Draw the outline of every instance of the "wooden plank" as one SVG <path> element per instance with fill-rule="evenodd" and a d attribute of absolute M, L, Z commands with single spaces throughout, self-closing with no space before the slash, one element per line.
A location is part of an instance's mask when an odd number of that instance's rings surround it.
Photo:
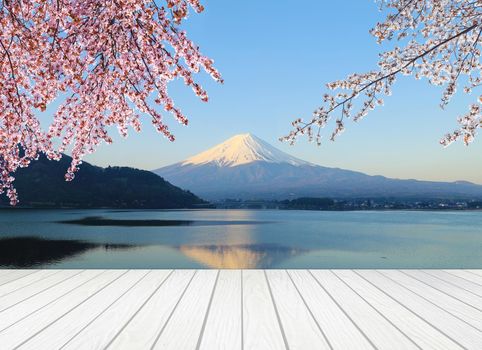
<path fill-rule="evenodd" d="M 340 278 L 368 303 L 372 306 L 402 332 L 408 336 L 416 344 L 424 349 L 464 349 L 449 338 L 443 333 L 434 328 L 417 315 L 410 310 L 404 307 L 383 290 L 376 287 L 365 280 L 361 277 L 356 272 L 348 270 L 338 270 L 334 273 Z"/>
<path fill-rule="evenodd" d="M 119 299 L 113 301 L 112 305 L 79 331 L 68 341 L 60 348 L 64 349 L 104 349 L 111 341 L 119 331 L 120 331 L 148 300 L 162 285 L 171 272 L 168 270 L 149 270 L 144 278 L 138 282 L 135 286 Z M 81 317 L 85 317 L 84 312 Z M 83 305 L 88 307 L 87 303 Z M 80 308 L 75 311 L 81 311 Z M 66 322 L 67 320 L 61 321 Z"/>
<path fill-rule="evenodd" d="M 210 304 L 219 272 L 215 270 L 199 270 L 185 293 L 165 327 L 162 329 L 152 349 L 161 349 L 165 350 L 172 349 L 195 349 L 198 345 L 200 335 Z"/>
<path fill-rule="evenodd" d="M 167 280 L 139 312 L 134 317 L 111 341 L 105 348 L 118 350 L 143 349 L 151 349 L 159 333 L 169 319 L 172 313 L 195 275 L 195 270 L 175 270 Z"/>
<path fill-rule="evenodd" d="M 371 270 L 356 271 L 361 276 L 379 288 L 383 290 L 397 301 L 417 314 L 428 323 L 462 346 L 471 349 L 482 349 L 482 337 L 480 332 L 468 324 L 453 316 L 446 311 L 442 309 L 437 305 L 438 301 L 424 298 L 414 293 L 400 284 L 387 277 L 393 270 L 388 271 L 385 276 L 380 272 Z"/>
<path fill-rule="evenodd" d="M 456 276 L 472 283 L 476 285 L 481 289 L 482 289 L 482 276 L 477 276 L 479 275 L 475 274 L 462 270 L 445 270 L 446 273 Z"/>
<path fill-rule="evenodd" d="M 475 274 L 479 276 L 482 276 L 482 269 L 469 269 L 465 270 L 465 271 Z"/>
<path fill-rule="evenodd" d="M 278 320 L 271 298 L 266 279 L 262 270 L 243 270 L 243 329 L 244 349 L 281 349 L 286 348 L 281 327 Z"/>
<path fill-rule="evenodd" d="M 482 330 L 482 312 L 473 307 L 469 306 L 454 298 L 431 287 L 430 286 L 419 281 L 410 276 L 399 271 L 382 271 L 381 273 L 389 277 L 417 295 L 422 296 L 426 299 L 436 302 L 438 306 L 452 315 L 462 320 L 480 330 Z"/>
<path fill-rule="evenodd" d="M 381 271 L 359 270 L 310 271 L 304 270 L 224 270 L 220 271 L 206 270 L 145 271 L 93 270 L 0 270 L 0 348 L 8 350 L 18 347 L 22 349 L 151 349 L 271 349 L 296 348 L 369 349 L 373 348 L 406 349 L 414 348 L 433 349 L 482 349 L 482 287 L 480 270 L 385 270 Z"/>
<path fill-rule="evenodd" d="M 51 275 L 55 274 L 59 272 L 59 270 L 42 270 L 37 273 L 29 275 L 25 277 L 2 286 L 0 286 L 0 299 L 5 296 L 15 292 L 22 288 L 31 286 L 36 283 L 40 282 L 44 279 Z"/>
<path fill-rule="evenodd" d="M 58 284 L 82 272 L 79 270 L 66 270 L 61 273 L 57 273 L 49 276 L 44 279 L 38 283 L 31 285 L 27 288 L 23 288 L 13 293 L 5 295 L 4 297 L 0 298 L 0 313 L 18 304 L 27 300 L 44 291 L 54 287 Z M 22 280 L 26 279 L 31 276 L 26 277 L 21 279 Z"/>
<path fill-rule="evenodd" d="M 4 278 L 4 276 L 8 276 L 7 275 L 12 273 L 17 270 L 5 269 L 0 269 L 0 283 L 2 282 L 2 278 Z"/>
<path fill-rule="evenodd" d="M 233 350 L 238 349 L 242 349 L 242 304 L 241 281 L 241 270 L 222 270 L 220 273 L 210 310 L 206 323 L 200 345 L 200 349 L 212 350 L 219 349 Z"/>
<path fill-rule="evenodd" d="M 482 288 L 476 284 L 465 279 L 449 273 L 445 271 L 441 270 L 426 270 L 425 272 L 435 277 L 444 281 L 455 285 L 477 296 L 482 297 Z"/>
<path fill-rule="evenodd" d="M 336 300 L 338 304 L 372 343 L 376 348 L 397 349 L 418 349 L 412 340 L 395 327 L 382 316 L 373 310 L 375 309 L 359 296 L 331 271 L 323 270 L 312 270 L 313 275 L 324 289 L 328 293 Z"/>
<path fill-rule="evenodd" d="M 47 327 L 53 322 L 55 322 L 86 301 L 90 298 L 98 293 L 121 277 L 121 276 L 127 272 L 119 270 L 109 270 L 66 295 L 57 299 L 46 307 L 41 309 L 9 327 L 0 332 L 0 343 L 4 349 L 9 349 L 17 347 Z"/>
<path fill-rule="evenodd" d="M 267 270 L 265 272 L 270 290 L 279 315 L 280 320 L 285 334 L 289 349 L 305 349 L 309 348 L 322 349 L 330 349 L 331 347 L 327 341 L 322 330 L 310 312 L 285 270 Z"/>
<path fill-rule="evenodd" d="M 482 311 L 482 297 L 475 294 L 467 290 L 462 288 L 455 284 L 440 279 L 430 274 L 430 271 L 407 270 L 403 272 L 418 280 L 431 286 L 436 289 L 445 293 L 473 307 Z"/>
<path fill-rule="evenodd" d="M 15 270 L 10 273 L 4 276 L 0 279 L 0 286 L 4 286 L 17 280 L 19 280 L 28 276 L 39 272 L 41 270 Z"/>
<path fill-rule="evenodd" d="M 65 280 L 53 288 L 40 293 L 17 304 L 1 312 L 0 313 L 0 334 L 8 328 L 52 303 L 57 299 L 65 295 L 74 290 L 79 286 L 100 274 L 101 272 L 84 271 L 80 274 Z M 61 274 L 67 275 L 69 271 L 62 271 Z"/>
<path fill-rule="evenodd" d="M 23 349 L 57 349 L 61 348 L 81 331 L 93 320 L 104 312 L 136 286 L 149 272 L 144 270 L 129 270 L 129 271 L 97 293 L 77 307 L 46 325 L 41 331 L 36 333 L 24 342 L 21 347 Z M 112 327 L 117 325 L 110 322 L 105 327 Z"/>
<path fill-rule="evenodd" d="M 338 306 L 332 298 L 319 285 L 310 273 L 306 270 L 289 270 L 288 272 L 293 281 L 319 325 L 325 334 L 329 342 L 334 349 L 372 349 L 374 348 L 360 331 Z"/>

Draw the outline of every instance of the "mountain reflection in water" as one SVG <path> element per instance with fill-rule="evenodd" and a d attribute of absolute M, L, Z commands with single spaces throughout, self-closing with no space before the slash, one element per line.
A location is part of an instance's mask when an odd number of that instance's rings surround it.
<path fill-rule="evenodd" d="M 55 240 L 32 237 L 16 237 L 14 238 L 6 238 L 0 239 L 0 268 L 33 268 L 45 265 L 54 264 L 72 256 L 79 255 L 91 249 L 102 248 L 106 250 L 117 249 L 123 249 L 130 248 L 130 245 L 92 243 L 83 241 L 73 240 Z"/>
<path fill-rule="evenodd" d="M 95 216 L 93 217 L 85 217 L 80 219 L 59 221 L 56 223 L 90 226 L 116 226 L 123 227 L 121 226 L 134 227 L 154 227 L 177 226 L 213 226 L 220 225 L 224 226 L 235 225 L 252 225 L 267 224 L 272 222 L 262 221 L 236 220 L 228 220 L 226 221 L 216 220 L 148 220 L 144 219 L 140 220 L 126 219 L 113 219 Z"/>
<path fill-rule="evenodd" d="M 204 245 L 200 246 L 192 245 L 183 245 L 179 247 L 179 250 L 188 257 L 210 268 L 229 269 L 241 269 L 264 268 L 268 268 L 279 263 L 284 260 L 297 256 L 306 252 L 306 250 L 271 244 L 247 244 L 245 245 Z"/>

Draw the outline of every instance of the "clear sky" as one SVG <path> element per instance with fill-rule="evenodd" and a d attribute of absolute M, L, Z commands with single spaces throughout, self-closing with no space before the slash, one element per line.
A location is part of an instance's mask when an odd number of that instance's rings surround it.
<path fill-rule="evenodd" d="M 359 123 L 347 122 L 347 131 L 334 142 L 328 141 L 330 130 L 325 130 L 326 138 L 320 148 L 301 139 L 295 146 L 279 143 L 278 138 L 288 133 L 295 117 L 310 117 L 311 113 L 321 102 L 321 96 L 326 90 L 324 83 L 343 78 L 350 73 L 375 69 L 378 53 L 385 48 L 377 44 L 368 31 L 381 17 L 374 0 L 346 0 L 342 1 L 306 0 L 301 3 L 283 0 L 246 1 L 203 0 L 206 10 L 201 15 L 192 14 L 185 25 L 189 35 L 201 48 L 203 52 L 214 59 L 225 80 L 225 85 L 219 85 L 209 80 L 205 74 L 200 77 L 210 96 L 210 103 L 202 103 L 180 82 L 173 82 L 170 89 L 177 103 L 190 118 L 189 127 L 181 127 L 169 116 L 165 115 L 177 139 L 173 144 L 154 131 L 146 118 L 142 134 L 131 133 L 126 141 L 116 136 L 114 145 L 102 145 L 95 155 L 89 155 L 85 160 L 98 165 L 125 165 L 149 170 L 173 163 L 211 147 L 236 134 L 250 132 L 294 156 L 325 166 L 344 168 L 399 178 L 412 178 L 436 180 L 468 180 L 482 184 L 482 135 L 468 148 L 459 143 L 445 149 L 438 144 L 439 139 L 447 132 L 457 127 L 456 118 L 467 110 L 470 99 L 462 94 L 457 96 L 445 111 L 439 105 L 441 90 L 429 85 L 426 80 L 418 81 L 412 78 L 402 78 L 395 86 L 393 95 L 385 100 L 385 106 L 374 111 Z"/>

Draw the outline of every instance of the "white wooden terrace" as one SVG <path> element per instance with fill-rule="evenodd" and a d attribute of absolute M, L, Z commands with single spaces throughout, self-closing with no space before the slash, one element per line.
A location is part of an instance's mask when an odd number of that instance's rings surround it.
<path fill-rule="evenodd" d="M 0 349 L 32 349 L 36 350 L 72 349 L 311 349 L 482 349 L 482 270 L 0 270 Z"/>

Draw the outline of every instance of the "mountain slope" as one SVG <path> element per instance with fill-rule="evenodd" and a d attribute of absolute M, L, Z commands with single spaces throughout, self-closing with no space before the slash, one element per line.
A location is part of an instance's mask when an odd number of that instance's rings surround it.
<path fill-rule="evenodd" d="M 297 166 L 302 165 L 309 165 L 309 163 L 289 155 L 277 149 L 266 142 L 251 134 L 236 135 L 224 142 L 208 150 L 189 158 L 180 164 L 185 165 L 198 165 L 213 164 L 222 167 L 233 167 L 258 161 L 262 161 L 270 163 L 285 163 Z"/>
<path fill-rule="evenodd" d="M 371 176 L 358 172 L 320 166 L 292 157 L 250 134 L 236 135 L 219 145 L 186 160 L 154 171 L 176 185 L 194 192 L 204 198 L 212 200 L 230 198 L 253 199 L 283 199 L 292 197 L 313 196 L 344 198 L 366 197 L 431 198 L 457 197 L 462 198 L 482 198 L 482 186 L 466 182 L 439 182 L 391 179 L 381 176 Z"/>
<path fill-rule="evenodd" d="M 43 155 L 28 167 L 17 171 L 15 185 L 19 194 L 20 206 L 51 207 L 71 207 L 94 208 L 99 207 L 122 208 L 189 208 L 206 202 L 189 192 L 182 190 L 166 181 L 152 172 L 125 167 L 115 167 L 101 168 L 84 162 L 72 182 L 66 182 L 63 177 L 72 159 L 65 154 L 59 162 L 47 160 Z M 6 199 L 2 198 L 0 203 L 4 205 L 8 204 Z"/>

